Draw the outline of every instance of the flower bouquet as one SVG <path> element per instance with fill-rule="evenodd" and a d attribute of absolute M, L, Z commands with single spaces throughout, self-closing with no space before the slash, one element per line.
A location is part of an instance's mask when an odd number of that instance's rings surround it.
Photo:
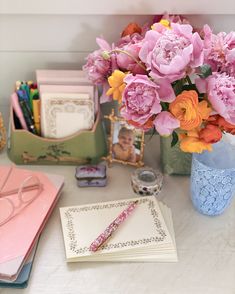
<path fill-rule="evenodd" d="M 97 38 L 99 49 L 88 55 L 86 63 L 83 68 L 87 73 L 90 80 L 96 85 L 102 85 L 103 91 L 101 98 L 101 103 L 117 99 L 120 105 L 120 114 L 130 124 L 145 131 L 155 130 L 163 137 L 170 137 L 172 147 L 177 144 L 184 153 L 200 153 L 206 150 L 212 151 L 212 144 L 221 140 L 224 131 L 235 135 L 235 32 L 214 34 L 208 25 L 196 30 L 191 26 L 187 20 L 179 16 L 166 16 L 156 17 L 152 25 L 141 27 L 134 23 L 129 24 L 123 31 L 120 39 L 117 43 L 110 45 L 102 38 Z"/>

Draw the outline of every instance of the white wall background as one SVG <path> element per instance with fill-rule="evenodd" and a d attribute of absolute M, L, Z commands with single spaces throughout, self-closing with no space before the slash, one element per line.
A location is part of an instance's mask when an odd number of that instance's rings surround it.
<path fill-rule="evenodd" d="M 101 0 L 97 1 L 87 0 L 49 0 L 0 0 L 0 105 L 8 105 L 9 96 L 13 89 L 15 80 L 35 79 L 35 69 L 80 69 L 84 62 L 85 55 L 96 48 L 95 37 L 102 35 L 110 42 L 117 40 L 122 30 L 129 22 L 136 21 L 143 25 L 151 18 L 151 14 L 161 13 L 166 10 L 170 12 L 187 14 L 194 25 L 200 26 L 207 23 L 213 27 L 215 31 L 226 31 L 235 30 L 235 1 L 231 0 L 223 1 L 213 1 L 213 6 L 206 7 L 205 1 L 165 0 L 164 3 L 153 0 L 146 1 L 142 0 L 125 0 L 113 1 Z"/>

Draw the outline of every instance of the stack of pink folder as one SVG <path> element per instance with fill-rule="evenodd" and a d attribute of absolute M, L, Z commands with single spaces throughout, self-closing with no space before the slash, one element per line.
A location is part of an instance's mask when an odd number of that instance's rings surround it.
<path fill-rule="evenodd" d="M 0 226 L 0 280 L 11 282 L 16 280 L 19 275 L 22 268 L 29 257 L 52 211 L 55 206 L 64 183 L 64 178 L 61 176 L 41 173 L 9 166 L 0 166 L 0 188 L 5 180 L 10 168 L 12 168 L 10 175 L 3 189 L 0 193 L 0 199 L 7 196 L 1 196 L 1 192 L 11 191 L 19 188 L 22 182 L 29 176 L 36 175 L 40 181 L 43 188 L 39 196 L 32 201 L 29 205 L 25 207 L 17 214 L 4 224 Z M 17 206 L 17 193 L 8 196 Z"/>

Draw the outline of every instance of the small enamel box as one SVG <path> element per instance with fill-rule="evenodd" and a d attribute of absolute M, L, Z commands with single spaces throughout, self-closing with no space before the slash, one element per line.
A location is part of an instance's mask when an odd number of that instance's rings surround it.
<path fill-rule="evenodd" d="M 107 182 L 106 171 L 106 166 L 102 164 L 98 164 L 100 165 L 86 165 L 80 166 L 76 168 L 76 173 L 75 178 L 76 176 L 78 186 L 81 187 L 102 187 L 106 186 Z"/>

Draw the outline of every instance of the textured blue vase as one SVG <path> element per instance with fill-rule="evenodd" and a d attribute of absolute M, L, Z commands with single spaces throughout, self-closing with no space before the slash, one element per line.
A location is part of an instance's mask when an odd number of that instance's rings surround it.
<path fill-rule="evenodd" d="M 206 151 L 201 154 L 193 154 L 191 174 L 191 196 L 194 207 L 201 213 L 212 216 L 222 214 L 230 203 L 235 193 L 235 147 L 225 141 L 221 141 L 213 145 L 213 151 L 211 152 Z"/>

